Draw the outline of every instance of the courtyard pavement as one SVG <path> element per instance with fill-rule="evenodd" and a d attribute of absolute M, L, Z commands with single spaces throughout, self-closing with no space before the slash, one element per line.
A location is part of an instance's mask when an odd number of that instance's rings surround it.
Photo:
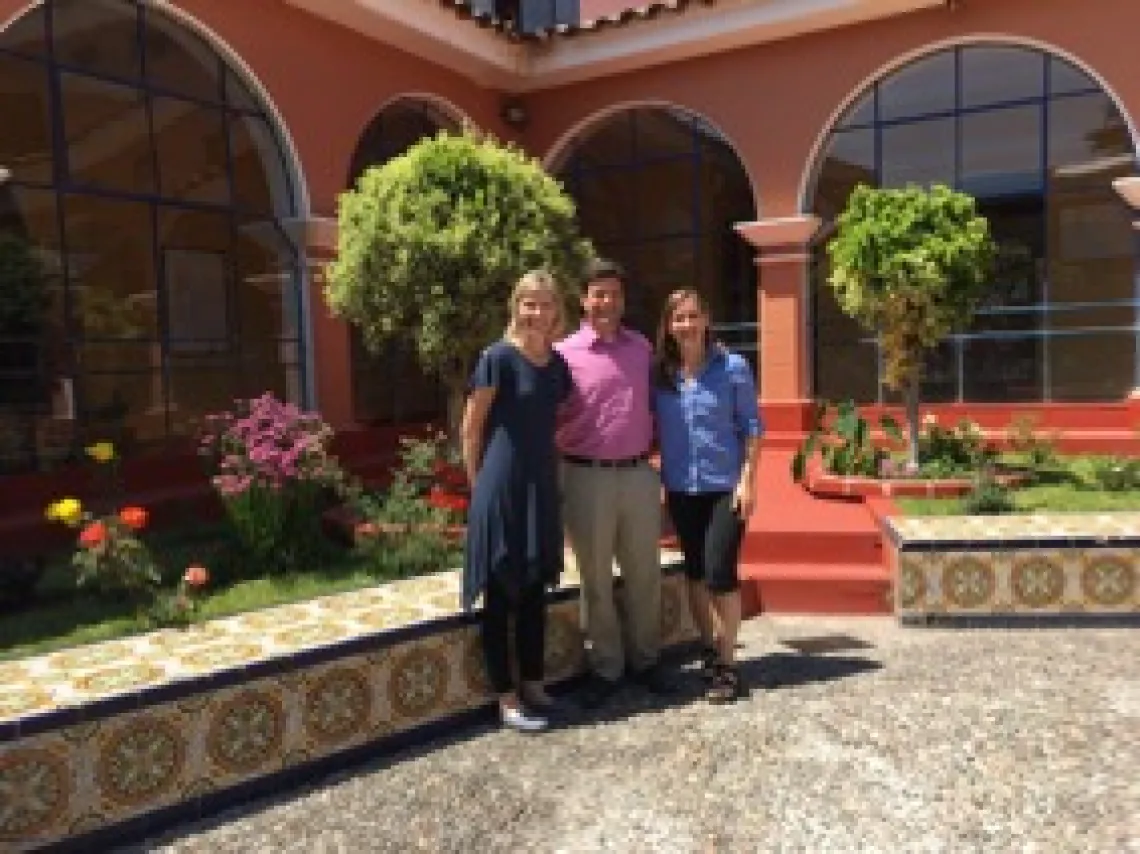
<path fill-rule="evenodd" d="M 438 741 L 189 825 L 130 850 L 189 852 L 629 852 L 1140 852 L 1140 631 L 1133 629 L 940 630 L 899 627 L 889 618 L 773 617 L 749 620 L 742 633 L 741 659 L 753 689 L 748 698 L 732 706 L 712 707 L 700 699 L 697 674 L 682 672 L 680 695 L 663 703 L 630 688 L 599 714 L 571 716 L 557 731 L 529 737 L 487 726 L 467 728 Z"/>

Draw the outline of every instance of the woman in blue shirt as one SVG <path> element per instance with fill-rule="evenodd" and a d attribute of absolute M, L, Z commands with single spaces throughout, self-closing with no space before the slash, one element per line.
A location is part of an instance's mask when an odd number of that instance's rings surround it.
<path fill-rule="evenodd" d="M 674 526 L 684 554 L 690 609 L 704 645 L 704 663 L 710 679 L 707 697 L 711 702 L 729 702 L 742 695 L 734 654 L 741 613 L 737 564 L 745 527 L 754 505 L 754 480 L 762 431 L 752 370 L 745 358 L 712 341 L 708 309 L 702 297 L 695 290 L 684 289 L 673 292 L 667 299 L 658 327 L 654 404 L 661 451 L 661 473 Z"/>

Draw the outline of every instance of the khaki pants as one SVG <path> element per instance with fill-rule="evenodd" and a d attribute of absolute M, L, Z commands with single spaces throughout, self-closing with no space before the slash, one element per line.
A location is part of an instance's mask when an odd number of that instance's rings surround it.
<path fill-rule="evenodd" d="M 660 486 L 657 474 L 646 462 L 630 468 L 601 468 L 564 463 L 562 469 L 565 526 L 581 577 L 581 618 L 591 670 L 610 681 L 620 679 L 627 663 L 635 671 L 656 664 L 661 644 L 660 611 L 661 572 L 659 548 L 660 526 Z M 613 563 L 616 558 L 624 584 L 624 621 L 620 620 L 614 597 Z"/>

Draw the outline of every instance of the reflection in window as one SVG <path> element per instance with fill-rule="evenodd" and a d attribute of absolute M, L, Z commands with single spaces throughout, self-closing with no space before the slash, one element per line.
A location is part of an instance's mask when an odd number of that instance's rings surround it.
<path fill-rule="evenodd" d="M 752 357 L 757 354 L 755 272 L 747 246 L 735 235 L 732 226 L 755 217 L 751 186 L 734 151 L 715 129 L 700 117 L 679 109 L 639 108 L 614 113 L 589 128 L 572 144 L 557 172 L 575 200 L 583 233 L 593 240 L 598 252 L 623 264 L 632 282 L 626 292 L 626 321 L 652 338 L 666 294 L 677 287 L 699 287 L 708 299 L 718 333 L 726 343 Z"/>
<path fill-rule="evenodd" d="M 358 329 L 353 325 L 350 336 L 354 417 L 361 423 L 391 423 L 440 420 L 445 416 L 447 396 L 437 378 L 426 374 L 417 361 L 412 340 L 392 340 L 378 354 L 368 350 Z M 385 107 L 372 121 L 361 136 L 351 160 L 347 186 L 354 186 L 367 169 L 384 163 L 404 153 L 414 144 L 443 130 L 457 131 L 460 123 L 425 100 L 401 99 Z"/>
<path fill-rule="evenodd" d="M 1110 98 L 1083 72 L 1060 59 L 1021 47 L 990 46 L 950 49 L 917 62 L 874 85 L 858 99 L 858 113 L 871 127 L 834 131 L 817 164 L 813 211 L 833 220 L 858 182 L 890 186 L 941 181 L 974 194 L 1000 248 L 988 294 L 971 328 L 933 353 L 923 394 L 931 401 L 1115 400 L 1125 396 L 1137 383 L 1136 237 L 1127 212 L 1111 188 L 1112 179 L 1136 173 L 1136 159 L 1126 124 Z M 816 394 L 835 399 L 850 397 L 862 402 L 891 399 L 880 387 L 874 340 L 841 313 L 826 281 L 826 259 L 821 248 L 813 272 L 814 377 Z"/>
<path fill-rule="evenodd" d="M 129 450 L 165 442 L 193 430 L 201 414 L 269 388 L 302 403 L 298 265 L 294 248 L 281 232 L 280 220 L 293 214 L 291 191 L 280 146 L 257 99 L 231 74 L 223 86 L 223 60 L 200 38 L 146 5 L 124 0 L 47 0 L 0 34 L 0 75 L 7 83 L 0 97 L 0 115 L 16 118 L 0 137 L 0 160 L 12 175 L 0 188 L 0 247 L 15 242 L 40 270 L 35 318 L 15 325 L 0 317 L 0 472 L 46 466 L 71 458 L 82 444 L 96 438 L 112 439 Z M 2 392 L 18 371 L 27 398 L 19 403 Z M 53 149 L 52 122 L 62 129 L 62 147 Z"/>

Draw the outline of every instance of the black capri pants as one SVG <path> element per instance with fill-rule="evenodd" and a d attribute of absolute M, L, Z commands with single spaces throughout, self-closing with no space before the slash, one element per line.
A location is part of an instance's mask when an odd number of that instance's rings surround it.
<path fill-rule="evenodd" d="M 694 494 L 669 492 L 667 496 L 668 507 L 684 556 L 685 573 L 690 580 L 704 582 L 710 593 L 717 594 L 729 593 L 738 589 L 738 560 L 746 523 L 734 511 L 732 506 L 733 496 L 732 492 L 707 492 Z"/>

